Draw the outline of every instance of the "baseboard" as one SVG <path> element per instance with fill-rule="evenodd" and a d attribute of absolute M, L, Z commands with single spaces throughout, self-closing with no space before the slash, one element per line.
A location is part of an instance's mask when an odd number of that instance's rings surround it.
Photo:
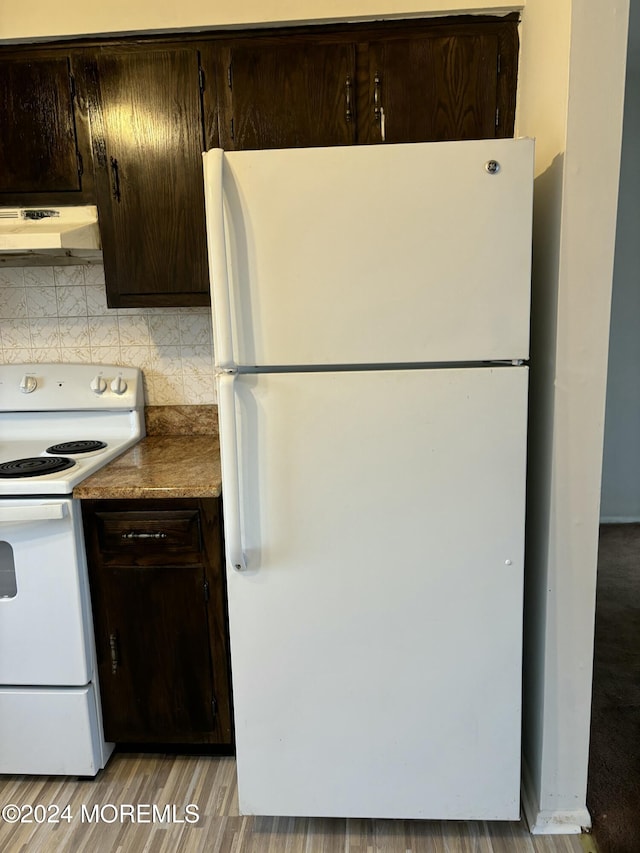
<path fill-rule="evenodd" d="M 586 807 L 569 811 L 565 810 L 541 810 L 537 794 L 534 788 L 531 775 L 525 760 L 522 760 L 522 802 L 524 815 L 527 822 L 530 833 L 534 835 L 579 834 L 591 827 L 591 818 Z"/>
<path fill-rule="evenodd" d="M 640 517 L 634 516 L 626 516 L 622 517 L 616 516 L 606 517 L 600 517 L 600 524 L 625 524 L 640 523 Z"/>

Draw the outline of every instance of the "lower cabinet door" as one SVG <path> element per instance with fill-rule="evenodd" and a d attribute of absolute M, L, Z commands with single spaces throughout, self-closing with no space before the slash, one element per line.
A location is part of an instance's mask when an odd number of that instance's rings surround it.
<path fill-rule="evenodd" d="M 183 498 L 178 500 L 148 499 L 126 500 L 84 500 L 82 510 L 96 642 L 101 700 L 106 738 L 117 743 L 170 743 L 230 745 L 234 742 L 230 681 L 228 628 L 220 499 Z"/>
<path fill-rule="evenodd" d="M 99 673 L 106 737 L 114 741 L 170 741 L 179 742 L 215 740 L 216 715 L 211 666 L 206 606 L 208 591 L 203 566 L 110 567 L 101 569 L 101 580 L 104 623 L 99 642 L 101 646 Z"/>

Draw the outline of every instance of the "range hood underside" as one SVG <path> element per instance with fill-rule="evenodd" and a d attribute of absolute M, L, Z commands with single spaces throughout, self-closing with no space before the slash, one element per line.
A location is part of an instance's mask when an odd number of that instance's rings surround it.
<path fill-rule="evenodd" d="M 10 208 L 0 209 L 0 260 L 13 255 L 27 256 L 44 254 L 48 257 L 82 258 L 88 253 L 95 258 L 101 247 L 96 206 L 87 206 L 50 209 L 24 208 Z"/>
<path fill-rule="evenodd" d="M 4 253 L 0 250 L 0 269 L 33 266 L 58 266 L 103 264 L 103 251 L 95 250 L 61 250 L 57 253 L 53 250 L 10 252 Z"/>

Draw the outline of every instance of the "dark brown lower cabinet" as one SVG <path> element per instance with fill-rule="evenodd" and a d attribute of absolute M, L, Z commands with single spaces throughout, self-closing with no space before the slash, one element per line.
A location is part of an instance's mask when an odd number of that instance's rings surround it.
<path fill-rule="evenodd" d="M 123 743 L 233 744 L 232 719 L 220 500 L 214 499 L 149 500 L 83 500 L 83 514 L 97 650 L 99 679 L 106 740 Z"/>

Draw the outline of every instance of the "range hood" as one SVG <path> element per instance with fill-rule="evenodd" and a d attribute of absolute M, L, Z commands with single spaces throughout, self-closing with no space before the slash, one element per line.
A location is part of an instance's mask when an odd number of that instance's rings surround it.
<path fill-rule="evenodd" d="M 83 252 L 94 252 L 101 248 L 96 206 L 88 205 L 83 206 L 10 208 L 0 206 L 0 254 L 29 253 L 38 253 L 58 255 L 70 255 L 79 250 Z"/>

